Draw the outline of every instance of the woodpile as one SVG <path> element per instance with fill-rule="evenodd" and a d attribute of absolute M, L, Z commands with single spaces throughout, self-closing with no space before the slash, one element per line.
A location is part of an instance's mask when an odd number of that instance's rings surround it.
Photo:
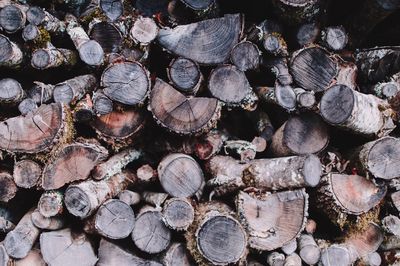
<path fill-rule="evenodd" d="M 81 266 L 145 265 L 186 266 L 192 265 L 347 266 L 400 265 L 400 24 L 400 0 L 277 0 L 261 1 L 201 0 L 0 0 L 0 266 L 20 265 Z"/>

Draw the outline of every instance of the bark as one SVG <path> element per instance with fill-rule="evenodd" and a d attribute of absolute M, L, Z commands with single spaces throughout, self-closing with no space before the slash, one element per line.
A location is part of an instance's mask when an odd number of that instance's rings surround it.
<path fill-rule="evenodd" d="M 224 149 L 225 154 L 240 159 L 241 162 L 247 162 L 252 160 L 255 158 L 257 150 L 256 146 L 252 143 L 247 141 L 239 140 L 227 140 L 229 141 L 225 141 L 223 149 Z"/>
<path fill-rule="evenodd" d="M 276 0 L 272 1 L 274 8 L 275 13 L 285 22 L 289 24 L 294 24 L 312 20 L 317 17 L 323 8 L 324 2 L 323 0 L 304 0 L 300 1 L 288 0 Z"/>
<path fill-rule="evenodd" d="M 45 84 L 41 82 L 37 81 L 33 81 L 34 85 L 27 91 L 28 96 L 35 101 L 36 104 L 40 105 L 44 103 L 48 103 L 49 101 L 53 99 L 53 95 L 54 85 L 49 84 Z"/>
<path fill-rule="evenodd" d="M 244 72 L 250 70 L 257 70 L 259 69 L 260 61 L 260 57 L 261 53 L 257 45 L 249 41 L 242 41 L 234 46 L 232 49 L 230 56 L 230 60 L 232 64 L 236 66 L 239 70 Z"/>
<path fill-rule="evenodd" d="M 164 266 L 193 266 L 195 265 L 192 261 L 190 256 L 184 244 L 182 243 L 172 243 L 164 255 L 162 261 Z"/>
<path fill-rule="evenodd" d="M 190 201 L 184 198 L 171 198 L 164 203 L 163 208 L 163 220 L 166 226 L 174 230 L 180 231 L 183 230 L 185 231 L 192 223 L 194 219 L 194 209 Z"/>
<path fill-rule="evenodd" d="M 273 135 L 275 131 L 275 129 L 271 122 L 271 121 L 267 113 L 259 110 L 254 115 L 254 112 L 250 113 L 247 113 L 249 118 L 252 122 L 259 137 L 263 138 L 266 142 L 269 142 L 272 138 Z"/>
<path fill-rule="evenodd" d="M 118 52 L 121 50 L 123 42 L 123 36 L 121 32 L 115 24 L 108 22 L 101 21 L 94 19 L 89 25 L 89 29 L 88 33 L 91 39 L 97 41 L 104 51 L 106 53 L 113 53 Z"/>
<path fill-rule="evenodd" d="M 0 66 L 14 68 L 19 68 L 23 62 L 24 57 L 23 53 L 17 44 L 13 42 L 7 37 L 1 34 L 0 35 Z"/>
<path fill-rule="evenodd" d="M 48 218 L 61 214 L 63 211 L 63 193 L 59 191 L 45 191 L 41 196 L 38 203 L 38 210 L 42 216 Z"/>
<path fill-rule="evenodd" d="M 93 104 L 93 108 L 96 114 L 99 115 L 105 115 L 111 113 L 113 110 L 113 104 L 112 100 L 105 95 L 103 91 L 104 90 L 97 90 L 93 92 L 93 98 L 92 96 Z"/>
<path fill-rule="evenodd" d="M 0 202 L 6 203 L 10 201 L 10 200 L 14 198 L 18 190 L 18 189 L 13 179 L 12 175 L 5 171 L 0 171 L 0 188 L 1 186 L 0 195 Z"/>
<path fill-rule="evenodd" d="M 77 62 L 77 56 L 75 52 L 71 50 L 59 48 L 55 48 L 52 44 L 48 44 L 46 48 L 41 48 L 36 50 L 32 53 L 31 64 L 32 67 L 40 70 L 54 68 L 62 66 L 67 68 L 74 66 Z"/>
<path fill-rule="evenodd" d="M 39 26 L 38 25 L 42 24 L 45 19 L 46 15 L 46 11 L 40 7 L 38 6 L 30 6 L 27 11 L 26 14 L 27 21 L 33 25 Z"/>
<path fill-rule="evenodd" d="M 57 102 L 74 105 L 81 99 L 83 98 L 85 94 L 91 92 L 96 86 L 97 81 L 94 75 L 88 74 L 90 75 L 86 75 L 78 76 L 60 83 L 54 86 L 53 95 L 54 101 Z"/>
<path fill-rule="evenodd" d="M 9 78 L 5 78 L 0 80 L 0 88 L 1 86 L 0 94 L 0 104 L 5 105 L 14 106 L 21 102 L 26 96 L 26 94 L 21 85 L 17 80 Z"/>
<path fill-rule="evenodd" d="M 22 5 L 16 4 L 9 4 L 11 5 L 7 5 L 0 10 L 0 25 L 3 30 L 7 33 L 12 34 L 10 33 L 14 33 L 23 28 L 26 22 L 26 15 L 27 7 Z"/>
<path fill-rule="evenodd" d="M 278 192 L 273 194 L 263 193 L 248 193 L 240 191 L 236 199 L 236 204 L 238 215 L 242 224 L 248 233 L 248 243 L 251 248 L 260 251 L 271 251 L 281 247 L 295 240 L 304 228 L 308 209 L 308 194 L 303 190 L 294 190 L 292 191 Z"/>
<path fill-rule="evenodd" d="M 129 37 L 135 42 L 141 45 L 148 45 L 153 42 L 156 38 L 158 34 L 159 30 L 158 26 L 152 18 L 142 17 L 140 16 L 134 21 L 132 26 L 129 32 Z"/>
<path fill-rule="evenodd" d="M 348 42 L 348 36 L 346 31 L 344 27 L 342 26 L 330 26 L 332 27 L 327 27 L 321 32 L 321 36 L 322 44 L 327 48 L 330 50 L 334 51 L 338 51 L 343 50 L 346 46 Z"/>
<path fill-rule="evenodd" d="M 31 219 L 33 224 L 38 228 L 45 230 L 58 230 L 64 227 L 65 226 L 65 222 L 64 218 L 60 216 L 46 217 L 41 214 L 38 210 L 35 210 L 31 215 Z"/>
<path fill-rule="evenodd" d="M 124 190 L 120 192 L 118 196 L 119 200 L 120 200 L 131 206 L 136 205 L 141 201 L 141 197 L 139 193 L 128 190 Z"/>
<path fill-rule="evenodd" d="M 279 84 L 284 86 L 292 84 L 293 80 L 292 76 L 289 72 L 288 61 L 286 57 L 280 57 L 276 58 L 273 58 L 265 60 L 261 63 L 267 68 L 270 69 L 270 70 L 275 77 Z"/>
<path fill-rule="evenodd" d="M 77 184 L 69 185 L 65 193 L 64 202 L 67 209 L 71 214 L 80 218 L 85 218 L 89 216 L 105 201 L 116 196 L 128 186 L 136 181 L 136 178 L 133 173 L 126 171 L 115 175 L 106 180 L 95 181 L 91 180 L 87 180 Z"/>
<path fill-rule="evenodd" d="M 397 192 L 393 192 L 390 196 L 393 203 L 397 210 L 400 211 L 400 191 L 395 191 Z"/>
<path fill-rule="evenodd" d="M 183 58 L 178 58 L 173 60 L 172 60 L 167 70 L 167 73 L 170 81 L 173 83 L 174 87 L 183 93 L 191 95 L 195 95 L 199 91 L 201 84 L 203 81 L 203 76 L 197 63 L 189 59 Z"/>
<path fill-rule="evenodd" d="M 302 234 L 299 238 L 298 242 L 299 244 L 299 254 L 302 260 L 309 265 L 312 265 L 317 264 L 320 258 L 320 249 L 319 247 L 312 236 L 307 234 Z"/>
<path fill-rule="evenodd" d="M 339 65 L 339 69 L 338 74 L 336 78 L 336 84 L 341 84 L 345 85 L 354 90 L 358 90 L 357 89 L 358 86 L 356 81 L 357 77 L 358 71 L 357 65 L 352 62 L 348 62 L 341 59 L 338 60 Z"/>
<path fill-rule="evenodd" d="M 296 107 L 296 95 L 292 87 L 288 85 L 281 85 L 277 83 L 275 87 L 257 87 L 256 92 L 260 100 L 272 104 L 277 105 L 288 111 L 294 111 Z"/>
<path fill-rule="evenodd" d="M 167 193 L 157 192 L 144 191 L 141 196 L 144 202 L 145 202 L 155 207 L 156 207 L 157 210 L 161 209 L 161 207 L 169 196 Z"/>
<path fill-rule="evenodd" d="M 316 42 L 316 40 L 317 40 L 321 30 L 319 25 L 315 22 L 310 22 L 312 23 L 306 23 L 299 26 L 296 32 L 296 38 L 297 44 L 301 47 L 307 46 Z"/>
<path fill-rule="evenodd" d="M 194 195 L 201 195 L 204 184 L 204 175 L 201 168 L 195 160 L 191 157 L 187 155 L 183 154 L 175 153 L 164 157 L 158 166 L 157 170 L 159 179 L 162 187 L 167 193 L 174 197 L 190 197 Z"/>

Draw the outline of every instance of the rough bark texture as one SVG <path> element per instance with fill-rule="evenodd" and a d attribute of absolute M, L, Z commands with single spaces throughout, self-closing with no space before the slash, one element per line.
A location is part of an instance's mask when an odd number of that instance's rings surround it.
<path fill-rule="evenodd" d="M 23 61 L 23 54 L 21 50 L 16 43 L 10 41 L 10 39 L 5 36 L 1 34 L 0 35 L 0 66 L 8 67 L 13 68 L 18 68 Z"/>
<path fill-rule="evenodd" d="M 97 81 L 95 75 L 82 75 L 65 81 L 54 86 L 53 95 L 54 101 L 57 102 L 74 105 L 78 101 L 83 98 L 85 94 L 91 92 L 96 86 Z"/>

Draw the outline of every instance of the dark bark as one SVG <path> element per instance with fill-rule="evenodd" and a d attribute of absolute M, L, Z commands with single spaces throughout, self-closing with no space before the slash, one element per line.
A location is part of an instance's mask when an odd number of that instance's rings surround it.
<path fill-rule="evenodd" d="M 208 18 L 213 18 L 218 17 L 219 9 L 217 0 L 207 0 L 198 2 L 193 0 L 172 0 L 168 5 L 168 12 L 172 21 L 177 22 L 181 24 L 186 24 L 189 22 L 207 19 Z"/>
<path fill-rule="evenodd" d="M 316 18 L 321 12 L 323 10 L 324 2 L 323 0 L 303 0 L 299 1 L 295 0 L 274 0 L 272 1 L 275 13 L 285 22 L 289 24 L 294 24 L 312 20 Z"/>

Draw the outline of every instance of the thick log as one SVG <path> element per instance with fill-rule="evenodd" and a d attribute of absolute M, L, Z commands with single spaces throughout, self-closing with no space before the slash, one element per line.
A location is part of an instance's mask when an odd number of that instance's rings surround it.
<path fill-rule="evenodd" d="M 306 90 L 311 90 L 317 92 L 324 91 L 333 83 L 339 68 L 338 64 L 325 49 L 317 46 L 310 46 L 301 49 L 293 53 L 290 63 L 290 68 L 294 81 L 301 87 Z"/>
<path fill-rule="evenodd" d="M 233 47 L 230 55 L 230 59 L 231 63 L 237 67 L 240 70 L 244 72 L 250 70 L 256 70 L 259 68 L 260 62 L 260 57 L 261 53 L 257 45 L 249 41 L 244 41 L 237 44 Z"/>
<path fill-rule="evenodd" d="M 171 198 L 164 203 L 163 208 L 163 220 L 166 225 L 170 228 L 177 231 L 186 230 L 192 223 L 194 219 L 194 209 L 190 201 L 184 198 Z"/>
<path fill-rule="evenodd" d="M 274 0 L 272 1 L 275 13 L 287 24 L 294 24 L 312 20 L 318 16 L 321 12 L 323 8 L 324 0 L 300 0 L 302 1 L 295 0 Z"/>
<path fill-rule="evenodd" d="M 131 206 L 136 205 L 141 201 L 141 197 L 139 193 L 128 190 L 124 190 L 120 192 L 118 196 L 119 200 L 120 200 Z"/>
<path fill-rule="evenodd" d="M 169 194 L 174 197 L 190 197 L 194 195 L 198 195 L 202 193 L 202 190 L 205 184 L 204 179 L 204 175 L 201 168 L 195 160 L 191 157 L 187 155 L 183 154 L 175 153 L 176 154 L 171 154 L 162 159 L 157 169 L 159 179 L 162 186 L 165 191 Z"/>
<path fill-rule="evenodd" d="M 238 43 L 240 35 L 242 31 L 242 17 L 238 14 L 233 15 L 226 15 L 220 18 L 206 20 L 191 24 L 178 26 L 172 29 L 160 29 L 158 36 L 158 42 L 167 50 L 175 54 L 192 60 L 201 64 L 209 65 L 213 65 L 226 62 L 229 58 L 231 49 Z"/>
<path fill-rule="evenodd" d="M 147 210 L 138 215 L 136 219 L 134 228 L 131 235 L 134 243 L 141 251 L 151 254 L 156 254 L 166 250 L 171 240 L 171 234 L 170 230 L 166 227 L 162 220 L 162 215 L 159 211 L 151 210 Z"/>
<path fill-rule="evenodd" d="M 210 91 L 211 95 L 224 103 L 230 107 L 236 107 L 240 106 L 244 109 L 254 110 L 257 102 L 257 97 L 250 86 L 245 74 L 234 66 L 232 65 L 225 65 L 215 68 L 211 73 L 208 82 L 208 90 Z"/>
<path fill-rule="evenodd" d="M 327 147 L 329 140 L 328 127 L 317 115 L 310 113 L 304 113 L 297 116 L 292 116 L 276 131 L 272 138 L 272 142 L 270 148 L 271 153 L 277 157 L 281 157 L 291 155 L 298 155 L 316 153 L 320 152 Z"/>
<path fill-rule="evenodd" d="M 215 0 L 207 0 L 199 2 L 192 0 L 172 0 L 168 5 L 168 11 L 170 18 L 173 22 L 177 22 L 180 24 L 186 24 L 191 21 L 203 20 L 207 18 L 211 18 L 218 17 L 218 2 Z"/>
<path fill-rule="evenodd" d="M 98 259 L 89 240 L 85 234 L 82 234 L 73 236 L 70 229 L 64 229 L 57 231 L 45 232 L 40 235 L 40 246 L 43 258 L 49 266 L 61 266 L 74 265 L 91 266 L 95 265 Z"/>
<path fill-rule="evenodd" d="M 85 94 L 91 92 L 95 88 L 97 84 L 97 80 L 94 75 L 88 74 L 90 75 L 86 75 L 78 76 L 55 85 L 54 87 L 53 94 L 54 101 L 56 102 L 74 105 L 81 99 L 83 98 Z"/>
<path fill-rule="evenodd" d="M 287 46 L 286 42 L 283 38 L 280 33 L 273 32 L 272 34 L 268 33 L 264 34 L 263 39 L 263 46 L 265 50 L 266 51 L 270 54 L 274 55 L 275 56 L 280 56 L 284 57 L 289 55 Z"/>
<path fill-rule="evenodd" d="M 65 192 L 64 203 L 67 209 L 71 214 L 80 218 L 85 218 L 89 216 L 105 201 L 116 196 L 129 185 L 134 183 L 136 179 L 133 173 L 126 171 L 113 176 L 106 180 L 97 181 L 87 180 L 77 184 L 70 185 Z"/>
<path fill-rule="evenodd" d="M 40 70 L 59 67 L 62 66 L 66 67 L 70 67 L 74 66 L 77 62 L 77 55 L 75 51 L 59 48 L 55 48 L 52 44 L 48 44 L 46 48 L 40 48 L 36 50 L 32 53 L 31 64 L 32 67 Z"/>
<path fill-rule="evenodd" d="M 313 236 L 307 234 L 303 234 L 299 237 L 298 242 L 299 250 L 299 254 L 302 260 L 309 265 L 312 265 L 317 264 L 320 258 L 320 249 L 318 245 L 316 243 L 313 237 Z"/>
<path fill-rule="evenodd" d="M 21 102 L 26 96 L 26 94 L 21 85 L 17 80 L 9 78 L 5 78 L 0 80 L 0 104 L 5 105 L 5 104 L 10 105 L 15 105 Z"/>
<path fill-rule="evenodd" d="M 4 240 L 4 246 L 6 250 L 8 255 L 13 258 L 20 259 L 26 257 L 36 241 L 40 233 L 40 229 L 35 226 L 34 225 L 31 220 L 31 215 L 33 210 L 29 211 L 23 216 L 14 229 L 7 234 Z"/>
<path fill-rule="evenodd" d="M 29 24 L 23 28 L 22 33 L 22 37 L 25 42 L 32 42 L 38 44 L 40 43 L 41 39 L 42 38 L 43 38 L 42 32 L 40 30 L 37 26 L 32 24 Z"/>
<path fill-rule="evenodd" d="M 100 180 L 107 179 L 116 174 L 121 173 L 122 169 L 126 167 L 130 163 L 137 160 L 143 156 L 143 151 L 131 148 L 128 148 L 111 156 L 107 161 L 101 163 L 94 167 L 92 174 L 92 178 L 96 180 Z"/>
<path fill-rule="evenodd" d="M 30 114 L 28 113 L 33 113 L 38 107 L 35 101 L 31 98 L 26 98 L 20 102 L 18 106 L 18 109 L 23 116 Z"/>
<path fill-rule="evenodd" d="M 241 191 L 238 195 L 236 201 L 237 211 L 241 222 L 248 234 L 248 243 L 250 247 L 259 251 L 272 251 L 285 245 L 296 239 L 297 237 L 304 228 L 307 215 L 308 205 L 308 196 L 305 190 L 294 190 L 271 194 L 265 193 L 248 193 Z"/>
<path fill-rule="evenodd" d="M 24 6 L 17 4 L 13 5 L 13 4 L 3 7 L 0 11 L 0 25 L 3 30 L 8 33 L 14 33 L 21 29 L 25 26 L 26 20 L 26 14 L 27 8 Z"/>
<path fill-rule="evenodd" d="M 267 265 L 272 266 L 283 266 L 285 261 L 285 255 L 281 253 L 274 251 L 276 252 L 268 253 L 266 261 L 267 261 Z"/>
<path fill-rule="evenodd" d="M 154 86 L 150 93 L 149 107 L 156 121 L 164 127 L 173 132 L 180 134 L 200 134 L 208 131 L 215 126 L 216 123 L 220 116 L 221 106 L 217 99 L 201 97 L 188 98 L 168 84 L 160 79 L 157 78 Z"/>
<path fill-rule="evenodd" d="M 55 216 L 61 214 L 63 211 L 63 196 L 62 192 L 58 191 L 45 191 L 41 196 L 38 203 L 38 210 L 40 214 L 47 218 Z"/>
<path fill-rule="evenodd" d="M 185 245 L 182 243 L 172 243 L 164 255 L 162 261 L 164 266 L 194 266 L 194 264 L 191 259 L 190 255 L 189 255 Z"/>
<path fill-rule="evenodd" d="M 198 264 L 226 265 L 236 263 L 245 257 L 247 253 L 246 245 L 247 241 L 246 232 L 238 221 L 231 215 L 231 211 L 227 205 L 219 202 L 208 202 L 199 205 L 196 209 L 195 221 L 185 235 L 187 241 L 188 249 Z"/>
<path fill-rule="evenodd" d="M 0 202 L 6 203 L 8 202 L 15 197 L 16 194 L 18 189 L 13 179 L 12 175 L 7 172 L 3 171 L 0 170 Z"/>
<path fill-rule="evenodd" d="M 296 40 L 297 42 L 300 47 L 307 46 L 311 44 L 316 42 L 320 33 L 320 27 L 317 23 L 313 22 L 309 23 L 302 24 L 297 30 L 296 33 Z"/>
<path fill-rule="evenodd" d="M 123 37 L 121 31 L 113 24 L 108 22 L 93 20 L 90 24 L 88 33 L 91 39 L 97 41 L 102 48 L 105 53 L 114 53 L 120 51 L 123 43 Z M 118 2 L 115 2 L 116 7 Z"/>
<path fill-rule="evenodd" d="M 87 141 L 83 141 L 66 145 L 59 150 L 50 160 L 44 168 L 42 176 L 42 186 L 44 190 L 56 189 L 60 188 L 66 184 L 79 180 L 84 180 L 88 178 L 91 170 L 100 162 L 105 160 L 108 154 L 107 150 L 94 141 L 93 142 Z"/>
<path fill-rule="evenodd" d="M 129 32 L 129 37 L 135 42 L 142 45 L 148 45 L 154 40 L 155 40 L 158 34 L 159 30 L 158 26 L 152 18 L 142 17 L 140 16 L 134 21 L 132 26 Z"/>
<path fill-rule="evenodd" d="M 179 57 L 173 60 L 172 60 L 167 70 L 168 77 L 173 84 L 175 88 L 186 94 L 191 94 L 195 95 L 198 91 L 203 80 L 203 76 L 197 63 L 189 59 Z"/>
<path fill-rule="evenodd" d="M 363 257 L 374 252 L 378 250 L 379 247 L 383 241 L 383 232 L 379 226 L 373 223 L 370 223 L 361 230 L 356 232 L 350 232 L 350 236 L 346 239 L 345 243 L 351 247 L 355 250 L 358 257 Z"/>
<path fill-rule="evenodd" d="M 128 237 L 131 233 L 134 227 L 135 221 L 135 216 L 133 211 L 129 205 L 119 200 L 115 199 L 110 199 L 102 204 L 99 208 L 95 216 L 95 228 L 97 232 L 101 235 L 110 239 L 120 239 Z"/>
<path fill-rule="evenodd" d="M 65 222 L 64 218 L 60 216 L 46 217 L 41 214 L 38 210 L 35 210 L 31 215 L 31 219 L 33 224 L 38 228 L 45 230 L 58 230 L 64 227 L 65 223 Z"/>
<path fill-rule="evenodd" d="M 357 134 L 366 135 L 379 135 L 384 134 L 391 130 L 391 118 L 382 111 L 385 104 L 378 98 L 372 95 L 367 95 L 351 89 L 345 85 L 334 85 L 327 90 L 321 98 L 320 107 L 320 112 L 325 121 L 331 124 L 345 129 Z"/>
<path fill-rule="evenodd" d="M 21 64 L 23 61 L 23 53 L 16 43 L 12 42 L 9 38 L 1 34 L 0 35 L 0 66 L 3 66 L 13 68 L 18 68 Z"/>
<path fill-rule="evenodd" d="M 395 178 L 400 177 L 400 166 L 398 163 L 400 156 L 399 147 L 400 149 L 400 139 L 388 136 L 377 140 L 365 143 L 365 144 L 357 148 L 353 153 L 352 158 L 353 163 L 358 169 L 362 171 L 371 173 L 374 177 L 381 178 L 386 180 Z"/>
<path fill-rule="evenodd" d="M 215 156 L 209 161 L 207 167 L 212 177 L 208 182 L 208 185 L 216 186 L 215 191 L 217 194 L 224 193 L 226 189 L 234 190 L 246 187 L 254 187 L 263 190 L 275 190 L 290 189 L 306 187 L 316 187 L 319 183 L 321 172 L 321 164 L 318 158 L 314 155 L 308 155 L 306 156 L 298 156 L 284 157 L 272 159 L 257 159 L 245 164 L 240 164 L 240 162 L 228 156 Z"/>
<path fill-rule="evenodd" d="M 269 103 L 277 105 L 288 111 L 294 111 L 296 107 L 296 95 L 292 87 L 288 85 L 281 85 L 276 83 L 275 87 L 257 87 L 256 92 L 260 100 Z"/>
<path fill-rule="evenodd" d="M 96 114 L 99 115 L 105 115 L 111 113 L 113 110 L 113 104 L 112 100 L 105 95 L 103 91 L 104 90 L 96 90 L 93 94 L 92 100 L 93 102 L 93 108 Z"/>
<path fill-rule="evenodd" d="M 332 26 L 330 27 L 326 27 L 326 28 L 322 30 L 321 35 L 322 44 L 327 48 L 330 50 L 334 51 L 338 51 L 343 50 L 346 46 L 348 42 L 348 36 L 346 31 L 344 27 L 342 26 Z"/>
<path fill-rule="evenodd" d="M 32 24 L 37 26 L 43 23 L 44 19 L 45 21 L 46 14 L 45 10 L 38 6 L 30 6 L 26 13 L 26 17 L 28 22 Z"/>
<path fill-rule="evenodd" d="M 104 87 L 103 93 L 112 100 L 119 102 L 126 105 L 142 105 L 147 97 L 151 84 L 148 71 L 140 64 L 136 62 L 124 62 L 122 63 L 117 63 L 109 65 L 104 71 L 101 77 L 101 86 Z"/>

